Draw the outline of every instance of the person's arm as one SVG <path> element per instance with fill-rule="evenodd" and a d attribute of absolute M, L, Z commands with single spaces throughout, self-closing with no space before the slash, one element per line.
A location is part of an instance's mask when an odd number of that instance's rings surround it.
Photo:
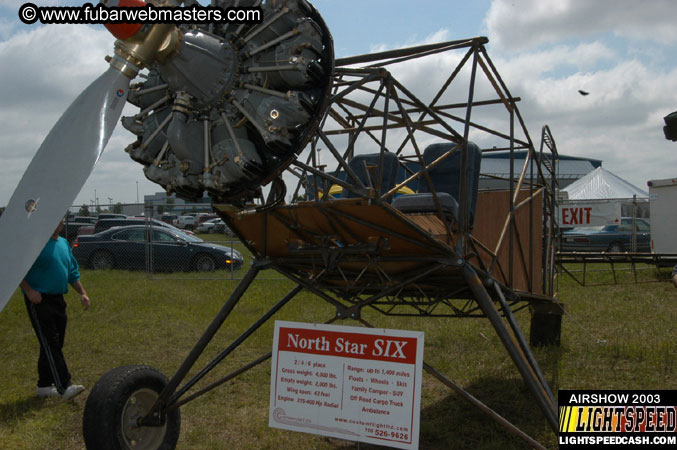
<path fill-rule="evenodd" d="M 674 270 L 673 268 L 672 282 L 674 287 L 677 288 L 677 266 L 675 266 Z"/>
<path fill-rule="evenodd" d="M 34 304 L 40 304 L 42 300 L 42 296 L 40 292 L 32 288 L 25 279 L 21 281 L 20 285 L 29 301 Z"/>
<path fill-rule="evenodd" d="M 91 303 L 89 298 L 80 280 L 78 278 L 78 280 L 72 283 L 71 284 L 72 287 L 79 293 L 81 297 L 80 300 L 85 310 L 89 309 Z"/>
<path fill-rule="evenodd" d="M 70 284 L 80 295 L 80 300 L 85 310 L 89 309 L 91 303 L 89 298 L 80 280 L 79 266 L 69 247 L 68 250 L 70 257 L 70 266 L 69 277 L 68 279 Z"/>

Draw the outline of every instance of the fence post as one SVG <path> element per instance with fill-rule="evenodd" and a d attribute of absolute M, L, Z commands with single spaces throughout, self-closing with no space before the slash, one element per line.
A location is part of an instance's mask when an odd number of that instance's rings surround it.
<path fill-rule="evenodd" d="M 632 196 L 632 251 L 634 254 L 637 250 L 637 194 Z"/>

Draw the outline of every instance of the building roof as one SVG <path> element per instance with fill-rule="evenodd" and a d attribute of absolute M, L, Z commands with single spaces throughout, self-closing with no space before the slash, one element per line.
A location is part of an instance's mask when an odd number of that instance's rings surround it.
<path fill-rule="evenodd" d="M 558 155 L 558 168 L 557 166 L 558 179 L 577 179 L 582 177 L 602 165 L 602 160 L 580 157 L 561 155 Z M 486 152 L 482 154 L 481 174 L 509 177 L 509 164 L 510 152 Z M 514 152 L 514 161 L 515 172 L 519 172 L 523 167 L 527 152 L 524 150 Z M 550 159 L 550 154 L 544 153 L 545 158 Z"/>
<path fill-rule="evenodd" d="M 559 153 L 558 158 L 559 161 L 585 161 L 589 162 L 596 168 L 602 166 L 602 160 L 595 159 L 584 157 L 579 157 L 560 154 Z M 510 152 L 505 151 L 495 152 L 486 152 L 486 150 L 483 154 L 483 159 L 510 159 Z M 527 152 L 526 150 L 521 150 L 513 152 L 516 159 L 525 159 Z M 550 160 L 550 153 L 544 153 L 544 156 Z"/>

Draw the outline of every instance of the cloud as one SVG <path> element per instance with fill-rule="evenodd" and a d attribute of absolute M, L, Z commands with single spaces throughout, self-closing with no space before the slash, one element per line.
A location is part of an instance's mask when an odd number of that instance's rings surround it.
<path fill-rule="evenodd" d="M 646 188 L 646 180 L 672 177 L 677 156 L 674 144 L 665 140 L 662 132 L 663 116 L 677 108 L 673 95 L 666 95 L 677 90 L 677 69 L 666 64 L 677 40 L 677 30 L 674 26 L 674 1 L 659 0 L 648 3 L 620 0 L 613 3 L 577 0 L 494 0 L 485 18 L 490 38 L 489 50 L 512 93 L 523 98 L 520 108 L 532 134 L 544 123 L 551 125 L 560 153 L 602 159 L 605 167 L 641 188 Z M 588 96 L 578 95 L 579 89 L 589 92 Z"/>
<path fill-rule="evenodd" d="M 602 159 L 606 168 L 643 189 L 648 179 L 673 177 L 677 159 L 676 146 L 662 137 L 662 117 L 677 109 L 673 93 L 677 91 L 677 69 L 663 65 L 674 45 L 640 40 L 666 35 L 665 42 L 676 42 L 672 31 L 660 31 L 672 18 L 671 3 L 658 0 L 636 6 L 624 0 L 606 6 L 598 2 L 564 1 L 494 0 L 486 18 L 490 40 L 488 53 L 513 96 L 522 97 L 519 107 L 536 147 L 543 124 L 549 124 L 562 154 Z M 3 159 L 0 169 L 0 205 L 4 205 L 43 138 L 76 95 L 107 68 L 102 56 L 112 53 L 113 39 L 101 28 L 62 25 L 29 28 L 0 43 L 0 149 Z M 107 149 L 79 197 L 78 203 L 89 202 L 95 188 L 100 199 L 110 196 L 121 201 L 135 201 L 137 180 L 141 195 L 162 189 L 146 181 L 140 165 L 131 161 L 122 149 L 135 138 L 119 126 Z M 424 102 L 430 102 L 466 51 L 460 50 L 388 67 L 400 82 Z M 439 29 L 427 35 L 402 34 L 401 40 L 373 46 L 376 51 L 455 39 L 450 29 Z M 508 123 L 505 107 L 499 106 L 473 110 L 473 119 L 506 133 Z M 448 92 L 438 103 L 451 104 L 466 101 L 469 76 L 468 70 L 457 75 Z M 475 100 L 495 98 L 490 83 L 479 80 Z M 403 130 L 392 129 L 388 134 L 388 145 L 397 148 L 403 137 Z M 492 138 L 475 133 L 470 136 L 484 146 L 494 145 Z M 439 139 L 418 133 L 420 147 Z M 376 145 L 368 138 L 358 142 L 365 151 Z M 451 113 L 464 117 L 464 109 L 453 109 Z M 455 130 L 462 132 L 462 124 L 453 123 Z M 588 97 L 578 94 L 579 89 L 589 92 Z"/>
<path fill-rule="evenodd" d="M 582 0 L 493 0 L 485 21 L 493 44 L 504 49 L 515 50 L 533 48 L 542 44 L 551 43 L 572 38 L 581 39 L 610 32 L 618 37 L 669 43 L 677 43 L 677 29 L 674 25 L 675 5 L 674 0 L 653 0 L 649 3 L 632 0 L 617 0 L 613 2 Z"/>
<path fill-rule="evenodd" d="M 16 23 L 11 21 L 6 20 L 0 17 L 0 41 L 6 39 L 10 37 L 14 31 L 16 27 Z"/>
<path fill-rule="evenodd" d="M 107 68 L 107 64 L 104 60 L 104 55 L 112 53 L 113 38 L 104 30 L 81 25 L 61 25 L 57 26 L 43 26 L 16 34 L 10 39 L 0 43 L 0 78 L 4 81 L 0 87 L 0 95 L 3 99 L 3 106 L 12 108 L 22 106 L 30 109 L 39 103 L 42 109 L 47 102 L 61 106 L 63 102 L 71 99 Z"/>
<path fill-rule="evenodd" d="M 404 42 L 385 44 L 386 43 L 375 44 L 370 47 L 370 53 L 382 52 L 387 50 L 399 48 L 403 48 L 436 43 L 443 42 L 449 40 L 449 30 L 445 29 L 440 29 L 426 36 L 422 39 L 416 36 L 409 36 Z"/>
<path fill-rule="evenodd" d="M 40 26 L 23 31 L 0 43 L 0 78 L 3 82 L 0 86 L 0 132 L 3 163 L 0 167 L 0 205 L 5 205 L 27 166 L 44 138 L 63 112 L 82 90 L 109 67 L 104 59 L 105 55 L 112 54 L 114 39 L 104 29 L 80 25 L 59 25 L 55 26 Z M 110 179 L 125 180 L 134 187 L 110 188 L 111 192 L 126 192 L 128 200 L 135 199 L 135 179 L 144 179 L 141 167 L 130 160 L 122 150 L 133 138 L 120 127 L 115 133 L 95 173 L 102 176 L 108 172 L 117 174 Z M 111 157 L 107 153 L 119 153 L 119 158 Z M 124 162 L 125 168 L 119 169 Z"/>
<path fill-rule="evenodd" d="M 577 72 L 561 77 L 551 76 L 541 77 L 526 75 L 517 61 L 502 61 L 498 64 L 512 90 L 524 98 L 520 108 L 532 131 L 542 124 L 550 124 L 561 153 L 565 154 L 602 159 L 606 168 L 640 187 L 644 187 L 649 179 L 673 177 L 674 164 L 677 160 L 673 146 L 665 140 L 661 129 L 663 116 L 677 107 L 673 98 L 664 94 L 677 90 L 677 69 L 666 71 L 647 67 L 636 60 L 624 60 L 607 69 L 587 72 Z M 578 94 L 578 88 L 591 93 L 585 97 Z"/>
<path fill-rule="evenodd" d="M 516 52 L 504 52 L 489 42 L 488 53 L 512 95 L 522 99 L 518 106 L 534 143 L 538 148 L 541 126 L 549 124 L 561 154 L 602 159 L 605 167 L 641 188 L 645 188 L 647 180 L 672 177 L 677 156 L 674 144 L 665 140 L 662 131 L 662 117 L 677 108 L 674 97 L 666 94 L 677 92 L 677 69 L 665 67 L 617 50 L 618 43 L 591 39 L 578 42 L 561 33 L 560 40 L 546 47 Z M 465 52 L 444 53 L 387 67 L 397 79 L 425 102 L 430 102 Z M 492 108 L 474 108 L 472 120 L 505 133 L 509 132 L 505 108 L 499 106 Z M 469 73 L 467 69 L 457 75 L 449 90 L 437 104 L 464 102 L 467 97 Z M 479 70 L 474 100 L 497 98 L 492 86 L 484 80 L 483 71 Z M 501 145 L 497 140 L 471 129 L 471 138 L 483 146 Z M 657 62 L 669 49 L 665 46 L 651 45 Z M 396 146 L 403 134 L 394 129 L 388 136 L 390 146 Z M 420 133 L 420 147 L 437 140 Z M 449 112 L 462 117 L 465 111 L 460 108 Z M 453 123 L 455 130 L 462 132 L 462 124 Z M 581 96 L 579 90 L 587 91 L 591 95 Z"/>
<path fill-rule="evenodd" d="M 495 54 L 494 59 L 505 61 L 509 61 L 510 66 L 509 71 L 513 68 L 519 72 L 519 78 L 537 79 L 543 76 L 549 76 L 556 72 L 561 74 L 568 72 L 584 73 L 601 65 L 617 62 L 618 56 L 614 50 L 602 42 L 594 41 L 584 43 L 574 46 L 559 44 L 544 50 L 518 53 L 503 57 L 504 53 L 494 47 L 490 41 L 488 48 L 491 54 Z"/>

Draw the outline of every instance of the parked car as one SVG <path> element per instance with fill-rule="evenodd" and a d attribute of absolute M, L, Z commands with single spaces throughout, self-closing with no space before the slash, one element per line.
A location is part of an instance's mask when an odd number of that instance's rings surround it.
<path fill-rule="evenodd" d="M 175 231 L 182 231 L 174 226 L 155 219 L 151 219 L 132 217 L 133 218 L 111 219 L 102 219 L 96 222 L 92 233 L 98 233 L 117 226 L 142 225 L 154 225 L 174 230 Z M 184 233 L 189 234 L 195 234 L 191 231 L 183 230 Z"/>
<path fill-rule="evenodd" d="M 167 223 L 171 225 L 174 225 L 174 221 L 178 218 L 178 216 L 174 214 L 170 214 L 164 213 L 166 214 L 162 214 L 161 218 L 159 219 L 163 222 Z"/>
<path fill-rule="evenodd" d="M 70 222 L 84 223 L 88 223 L 93 224 L 98 220 L 96 217 L 86 216 L 75 216 L 69 219 Z"/>
<path fill-rule="evenodd" d="M 65 225 L 59 234 L 66 239 L 71 245 L 76 238 L 78 234 L 80 229 L 84 227 L 90 227 L 96 222 L 96 218 L 80 216 L 75 216 L 65 222 Z"/>
<path fill-rule="evenodd" d="M 622 218 L 620 224 L 591 227 L 577 227 L 562 233 L 561 251 L 573 251 L 598 251 L 619 252 L 632 251 L 632 218 Z M 650 225 L 645 219 L 636 219 L 636 239 L 638 252 L 650 252 Z"/>
<path fill-rule="evenodd" d="M 105 219 L 116 219 L 114 218 L 121 219 L 129 217 L 123 214 L 113 213 L 101 213 L 97 216 L 98 220 Z"/>
<path fill-rule="evenodd" d="M 114 227 L 100 233 L 78 237 L 73 248 L 73 254 L 81 266 L 96 269 L 115 269 L 143 270 L 147 269 L 146 256 L 152 254 L 152 267 L 154 271 L 212 271 L 216 269 L 238 269 L 243 266 L 244 259 L 238 251 L 228 247 L 206 242 L 194 236 L 159 226 L 132 225 L 123 227 Z"/>

